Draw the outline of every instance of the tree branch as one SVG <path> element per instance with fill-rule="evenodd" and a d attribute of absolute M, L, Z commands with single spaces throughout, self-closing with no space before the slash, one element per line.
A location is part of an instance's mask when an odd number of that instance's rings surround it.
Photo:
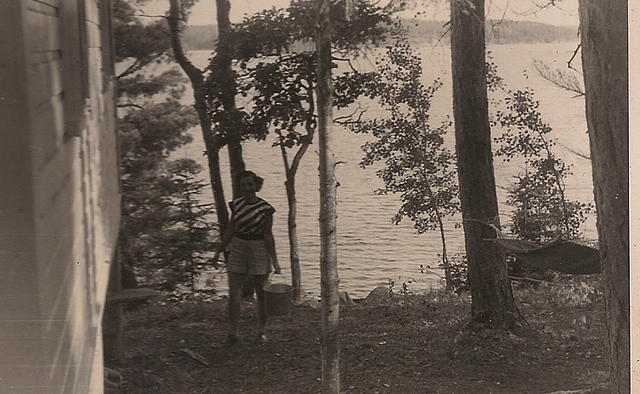
<path fill-rule="evenodd" d="M 201 87 L 204 81 L 203 72 L 192 63 L 186 56 L 181 40 L 181 28 L 180 26 L 182 9 L 181 0 L 170 0 L 170 7 L 169 16 L 167 19 L 170 31 L 172 49 L 173 49 L 175 59 L 187 75 L 195 87 Z"/>
<path fill-rule="evenodd" d="M 541 77 L 556 86 L 570 92 L 575 93 L 575 97 L 584 96 L 585 92 L 580 84 L 574 76 L 570 74 L 565 74 L 558 69 L 554 74 L 548 66 L 540 61 L 534 61 L 533 66 Z"/>
<path fill-rule="evenodd" d="M 133 15 L 139 17 L 156 18 L 160 18 L 167 19 L 169 18 L 165 15 L 150 15 L 143 13 L 139 13 L 141 14 L 135 14 Z"/>
<path fill-rule="evenodd" d="M 519 12 L 512 10 L 515 14 L 523 16 L 527 16 L 536 15 L 540 11 L 549 8 L 554 7 L 562 11 L 567 12 L 557 4 L 560 0 L 548 0 L 544 3 L 537 3 L 533 1 L 530 2 L 534 5 L 527 10 L 523 12 Z"/>
<path fill-rule="evenodd" d="M 357 123 L 361 122 L 362 116 L 367 112 L 368 108 L 364 108 L 359 104 L 358 103 L 358 107 L 350 114 L 338 117 L 334 119 L 334 123 L 337 123 L 341 125 L 345 125 L 350 124 Z M 343 122 L 343 119 L 352 119 L 358 112 L 359 110 L 360 112 L 357 119 L 355 120 L 344 120 Z"/>
<path fill-rule="evenodd" d="M 137 59 L 128 67 L 123 72 L 116 76 L 116 79 L 120 79 L 132 73 L 133 73 L 135 68 L 141 66 L 141 59 Z"/>
<path fill-rule="evenodd" d="M 307 89 L 307 100 L 309 107 L 306 112 L 305 128 L 307 132 L 306 139 L 302 144 L 294 156 L 290 171 L 294 176 L 296 173 L 302 158 L 306 152 L 309 146 L 312 142 L 316 127 L 316 124 L 314 119 L 315 113 L 315 102 L 313 94 L 314 89 L 313 84 L 309 79 L 309 86 Z"/>
<path fill-rule="evenodd" d="M 358 72 L 353 65 L 351 59 L 347 58 L 342 58 L 334 56 L 332 56 L 332 60 L 342 61 L 347 62 L 347 63 L 353 72 L 356 73 Z"/>
<path fill-rule="evenodd" d="M 121 79 L 125 77 L 138 71 L 155 60 L 166 54 L 166 50 L 163 50 L 151 55 L 144 58 L 138 58 L 128 67 L 122 72 L 116 76 L 116 79 Z"/>
<path fill-rule="evenodd" d="M 567 63 L 568 68 L 573 70 L 575 71 L 579 71 L 574 68 L 573 67 L 571 63 L 572 63 L 581 47 L 581 43 L 579 43 L 573 53 L 571 57 Z"/>
<path fill-rule="evenodd" d="M 280 143 L 281 154 L 283 159 L 283 163 L 285 168 L 285 172 L 287 180 L 288 180 L 291 175 L 290 171 L 290 167 L 291 168 L 289 163 L 287 151 L 285 146 L 284 143 Z"/>
<path fill-rule="evenodd" d="M 548 281 L 536 279 L 525 277 L 508 276 L 509 279 L 514 280 L 525 281 L 529 281 L 541 283 L 550 283 L 552 282 Z"/>
<path fill-rule="evenodd" d="M 587 160 L 591 160 L 591 157 L 588 155 L 581 152 L 579 152 L 565 145 L 560 142 L 557 142 L 558 144 L 559 145 L 570 152 L 582 158 Z"/>
<path fill-rule="evenodd" d="M 117 108 L 127 108 L 132 107 L 138 109 L 142 109 L 143 107 L 137 104 L 131 103 L 119 103 L 117 106 Z"/>

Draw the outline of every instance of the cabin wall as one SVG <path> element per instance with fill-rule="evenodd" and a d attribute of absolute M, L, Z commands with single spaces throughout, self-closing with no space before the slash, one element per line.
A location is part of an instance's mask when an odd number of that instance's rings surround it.
<path fill-rule="evenodd" d="M 68 393 L 102 392 L 102 350 L 100 324 L 119 222 L 119 196 L 110 27 L 108 21 L 109 2 L 105 0 L 0 0 L 0 35 L 13 38 L 0 40 L 1 94 L 0 173 L 3 179 L 0 196 L 0 255 L 2 272 L 0 282 L 0 392 L 35 393 Z"/>

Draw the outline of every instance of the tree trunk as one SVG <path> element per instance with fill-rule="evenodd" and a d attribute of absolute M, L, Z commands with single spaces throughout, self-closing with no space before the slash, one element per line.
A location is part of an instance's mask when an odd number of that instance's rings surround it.
<path fill-rule="evenodd" d="M 291 274 L 293 290 L 293 301 L 300 301 L 302 296 L 301 273 L 299 259 L 299 252 L 297 232 L 297 225 L 296 221 L 297 215 L 297 204 L 295 186 L 295 174 L 288 174 L 285 183 L 288 205 L 288 232 L 290 248 L 290 258 Z"/>
<path fill-rule="evenodd" d="M 321 246 L 320 257 L 321 279 L 321 329 L 322 393 L 340 393 L 340 379 L 339 368 L 340 354 L 339 331 L 339 300 L 336 227 L 337 216 L 336 207 L 336 192 L 337 184 L 335 174 L 335 160 L 333 152 L 332 119 L 332 113 L 333 89 L 331 77 L 331 33 L 330 0 L 319 0 L 318 31 L 316 41 L 316 50 L 318 58 L 317 83 L 318 118 L 319 136 L 320 196 L 320 226 Z"/>
<path fill-rule="evenodd" d="M 627 2 L 622 0 L 603 1 L 599 0 L 579 0 L 582 59 L 586 99 L 586 115 L 589 132 L 601 263 L 603 268 L 612 389 L 616 393 L 630 393 L 630 360 L 629 213 L 629 166 L 628 53 Z"/>
<path fill-rule="evenodd" d="M 439 230 L 441 237 L 442 253 L 442 257 L 443 267 L 445 274 L 445 282 L 447 290 L 452 290 L 452 285 L 451 272 L 447 254 L 446 243 L 446 239 L 444 229 L 444 225 L 438 207 L 434 194 L 430 186 L 427 183 L 427 191 L 429 195 L 436 218 L 438 225 Z"/>
<path fill-rule="evenodd" d="M 206 110 L 207 106 L 202 85 L 197 90 L 194 85 L 194 90 L 195 104 L 199 119 L 206 152 L 210 179 L 218 222 L 220 237 L 225 231 L 229 222 L 229 216 L 222 181 L 219 154 L 220 147 L 215 141 L 215 137 L 213 133 L 211 122 Z"/>
<path fill-rule="evenodd" d="M 294 158 L 294 164 L 292 167 L 289 163 L 287 149 L 283 143 L 280 147 L 284 165 L 286 178 L 285 183 L 285 187 L 287 195 L 288 209 L 288 231 L 290 250 L 290 262 L 293 291 L 293 301 L 300 301 L 302 293 L 301 286 L 301 274 L 299 262 L 299 253 L 297 233 L 297 203 L 295 185 L 295 178 L 297 171 L 299 160 L 301 157 L 302 146 Z"/>
<path fill-rule="evenodd" d="M 218 30 L 218 41 L 215 59 L 216 74 L 221 91 L 219 92 L 225 115 L 222 123 L 222 127 L 227 141 L 233 197 L 234 199 L 240 196 L 237 175 L 245 170 L 245 164 L 243 158 L 240 132 L 242 131 L 237 123 L 237 110 L 235 101 L 235 97 L 237 92 L 234 73 L 232 69 L 232 58 L 230 48 L 230 43 L 227 37 L 231 26 L 229 14 L 231 6 L 229 0 L 216 0 L 216 6 Z"/>
<path fill-rule="evenodd" d="M 484 0 L 451 0 L 451 48 L 456 151 L 458 160 L 458 173 L 468 267 L 468 272 L 472 298 L 471 323 L 493 328 L 513 328 L 520 317 L 514 303 L 511 286 L 508 279 L 504 253 L 496 244 L 484 240 L 495 236 L 489 226 L 476 221 L 484 221 L 499 226 L 498 209 L 492 156 L 486 84 L 484 9 Z"/>
<path fill-rule="evenodd" d="M 198 115 L 201 130 L 205 146 L 208 162 L 208 167 L 220 233 L 222 235 L 228 224 L 229 218 L 222 183 L 219 160 L 219 152 L 220 148 L 213 133 L 212 124 L 208 114 L 205 96 L 204 81 L 203 72 L 192 64 L 185 54 L 181 40 L 181 32 L 180 23 L 182 12 L 182 8 L 180 0 L 170 0 L 170 11 L 168 21 L 171 39 L 172 49 L 177 62 L 187 75 L 192 85 L 194 98 L 194 107 Z"/>

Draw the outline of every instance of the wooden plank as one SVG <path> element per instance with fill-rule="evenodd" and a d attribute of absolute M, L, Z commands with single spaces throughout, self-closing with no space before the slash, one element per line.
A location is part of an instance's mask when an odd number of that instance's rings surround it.
<path fill-rule="evenodd" d="M 48 105 L 39 107 L 43 109 L 34 114 L 32 118 L 32 139 L 30 148 L 33 160 L 33 165 L 36 172 L 41 171 L 43 166 L 47 165 L 52 159 L 58 150 L 63 139 L 64 131 L 64 116 L 63 101 L 61 96 L 57 96 L 50 101 Z"/>
<path fill-rule="evenodd" d="M 86 21 L 87 40 L 87 44 L 88 48 L 99 48 L 102 46 L 101 37 L 101 32 L 99 24 L 95 23 L 91 21 Z"/>
<path fill-rule="evenodd" d="M 62 50 L 58 49 L 58 50 L 43 51 L 37 52 L 32 52 L 30 56 L 29 55 L 29 60 L 31 65 L 37 65 L 42 63 L 46 63 L 58 61 L 61 61 L 62 55 Z"/>
<path fill-rule="evenodd" d="M 63 0 L 31 0 L 34 2 L 39 3 L 52 7 L 59 8 Z"/>
<path fill-rule="evenodd" d="M 87 75 L 88 90 L 89 96 L 93 110 L 99 111 L 102 109 L 96 104 L 100 104 L 97 99 L 102 95 L 103 84 L 102 63 L 102 54 L 99 48 L 89 48 L 87 52 L 87 67 L 86 71 Z"/>
<path fill-rule="evenodd" d="M 94 23 L 98 26 L 100 22 L 99 13 L 99 0 L 85 0 L 85 16 L 86 20 Z"/>
<path fill-rule="evenodd" d="M 4 319 L 0 321 L 0 330 L 3 340 L 20 339 L 30 338 L 33 339 L 46 339 L 57 338 L 57 333 L 68 324 L 68 320 L 53 320 L 53 321 L 38 319 L 16 319 L 12 320 Z"/>
<path fill-rule="evenodd" d="M 25 14 L 25 27 L 27 46 L 30 52 L 48 51 L 61 49 L 60 30 L 60 19 L 56 16 L 30 11 Z"/>
<path fill-rule="evenodd" d="M 34 185 L 38 185 L 34 189 L 34 200 L 35 222 L 42 237 L 42 242 L 46 241 L 47 237 L 54 236 L 59 243 L 61 236 L 73 230 L 70 223 L 71 217 L 78 209 L 77 204 L 76 188 L 72 166 L 79 166 L 73 161 L 74 157 L 66 157 L 70 152 L 62 146 L 50 154 L 47 162 L 37 169 L 33 177 Z M 50 220 L 56 220 L 58 224 Z"/>
<path fill-rule="evenodd" d="M 37 13 L 40 13 L 56 17 L 59 15 L 59 4 L 50 4 L 56 2 L 47 2 L 40 0 L 30 0 L 27 5 L 27 10 Z"/>
<path fill-rule="evenodd" d="M 28 75 L 28 89 L 30 108 L 37 109 L 47 103 L 53 98 L 60 95 L 64 91 L 63 82 L 63 77 L 61 72 L 62 64 L 61 59 L 55 59 L 48 62 L 43 62 L 30 65 Z"/>

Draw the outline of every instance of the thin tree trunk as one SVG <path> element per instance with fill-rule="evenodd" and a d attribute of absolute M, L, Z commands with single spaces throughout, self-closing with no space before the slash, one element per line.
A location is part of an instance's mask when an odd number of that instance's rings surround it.
<path fill-rule="evenodd" d="M 288 205 L 288 232 L 290 248 L 290 258 L 291 274 L 293 290 L 293 301 L 300 301 L 302 296 L 301 272 L 300 267 L 296 217 L 297 219 L 297 203 L 295 185 L 295 174 L 288 174 L 285 183 Z"/>
<path fill-rule="evenodd" d="M 221 90 L 220 97 L 223 107 L 225 116 L 222 125 L 226 138 L 229 157 L 230 170 L 233 196 L 234 199 L 240 196 L 238 180 L 237 175 L 245 170 L 241 143 L 240 128 L 237 122 L 237 110 L 235 101 L 235 97 L 237 92 L 234 73 L 232 69 L 232 59 L 228 37 L 231 26 L 230 19 L 230 11 L 231 5 L 229 0 L 216 0 L 216 6 L 218 30 L 218 41 L 215 59 L 216 75 L 218 79 L 218 85 Z"/>
<path fill-rule="evenodd" d="M 315 108 L 315 103 L 313 93 L 313 78 L 308 78 L 309 84 L 307 88 L 307 102 L 309 106 L 306 112 L 305 127 L 307 134 L 301 143 L 290 165 L 286 148 L 283 144 L 280 145 L 286 177 L 285 183 L 288 205 L 288 231 L 290 250 L 290 261 L 293 291 L 293 301 L 300 301 L 303 293 L 301 279 L 301 273 L 299 259 L 299 246 L 297 232 L 297 202 L 295 184 L 296 175 L 301 161 L 313 140 L 316 125 L 314 120 Z"/>
<path fill-rule="evenodd" d="M 586 99 L 586 115 L 589 132 L 600 251 L 604 277 L 605 297 L 612 389 L 613 393 L 630 393 L 630 359 L 629 214 L 629 168 L 628 51 L 627 2 L 622 0 L 603 1 L 599 0 L 580 0 L 579 5 L 582 59 Z"/>
<path fill-rule="evenodd" d="M 319 0 L 316 46 L 318 61 L 317 93 L 318 109 L 320 180 L 320 226 L 321 246 L 320 257 L 321 279 L 321 327 L 322 393 L 340 393 L 340 379 L 339 368 L 340 354 L 339 331 L 339 299 L 337 253 L 336 223 L 337 219 L 336 204 L 336 192 L 337 184 L 335 174 L 335 160 L 333 152 L 332 115 L 333 88 L 331 77 L 331 33 L 330 0 Z"/>
<path fill-rule="evenodd" d="M 300 301 L 301 297 L 301 275 L 299 263 L 299 254 L 296 217 L 297 215 L 297 203 L 295 187 L 295 179 L 297 168 L 292 169 L 289 163 L 287 151 L 285 146 L 281 143 L 280 147 L 286 176 L 285 184 L 288 206 L 288 233 L 290 249 L 290 261 L 294 301 Z"/>
<path fill-rule="evenodd" d="M 430 197 L 438 225 L 441 237 L 442 253 L 442 257 L 443 267 L 445 274 L 445 281 L 447 290 L 452 290 L 451 272 L 450 267 L 448 260 L 446 245 L 446 239 L 444 230 L 444 226 L 438 207 L 435 197 L 430 186 L 427 185 L 427 191 Z"/>
<path fill-rule="evenodd" d="M 472 297 L 471 323 L 498 328 L 513 328 L 520 317 L 514 303 L 511 286 L 508 279 L 504 253 L 495 243 L 484 240 L 493 236 L 491 227 L 473 220 L 490 222 L 499 227 L 499 222 L 491 144 L 486 84 L 484 9 L 484 0 L 451 0 L 451 49 L 456 150 L 458 161 L 458 172 L 463 219 L 472 219 L 463 221 L 469 280 Z"/>
<path fill-rule="evenodd" d="M 213 133 L 212 124 L 208 114 L 205 96 L 204 79 L 203 72 L 192 64 L 185 54 L 181 40 L 181 20 L 182 8 L 180 0 L 170 0 L 170 13 L 168 19 L 170 31 L 172 48 L 177 62 L 187 75 L 192 85 L 194 98 L 194 107 L 198 115 L 201 130 L 206 150 L 210 180 L 214 199 L 220 232 L 221 235 L 227 227 L 229 219 L 221 176 L 219 160 L 219 152 L 220 148 Z"/>

